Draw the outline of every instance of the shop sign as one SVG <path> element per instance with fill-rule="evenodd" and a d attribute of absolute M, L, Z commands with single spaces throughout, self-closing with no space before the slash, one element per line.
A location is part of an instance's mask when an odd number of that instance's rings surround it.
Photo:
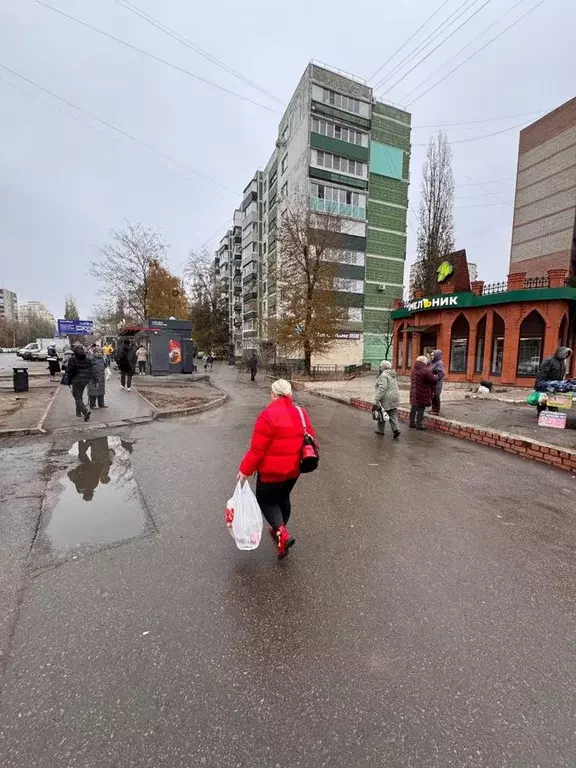
<path fill-rule="evenodd" d="M 549 394 L 547 397 L 547 405 L 552 406 L 557 408 L 568 409 L 572 407 L 573 398 L 573 394 L 571 393 L 563 393 Z"/>
<path fill-rule="evenodd" d="M 459 294 L 454 294 L 431 298 L 424 298 L 415 300 L 407 303 L 406 307 L 409 311 L 413 312 L 431 309 L 452 308 L 457 308 L 463 305 L 462 296 Z"/>
<path fill-rule="evenodd" d="M 544 410 L 539 414 L 538 425 L 541 426 L 559 429 L 563 429 L 566 427 L 567 415 L 566 413 L 553 412 L 548 410 Z"/>
<path fill-rule="evenodd" d="M 439 266 L 437 270 L 437 278 L 438 282 L 442 282 L 446 280 L 449 276 L 453 274 L 454 268 L 450 262 L 444 261 Z"/>

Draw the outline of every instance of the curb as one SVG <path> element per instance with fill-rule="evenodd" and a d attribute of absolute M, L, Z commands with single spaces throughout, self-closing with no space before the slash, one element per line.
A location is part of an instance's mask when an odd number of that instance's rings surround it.
<path fill-rule="evenodd" d="M 46 420 L 48 413 L 60 389 L 57 387 L 54 393 L 44 411 L 39 422 L 36 427 L 8 429 L 0 429 L 0 438 L 14 436 L 25 436 L 42 435 L 47 433 L 43 428 L 44 421 Z"/>
<path fill-rule="evenodd" d="M 55 400 L 59 393 L 61 385 L 57 385 L 56 389 L 39 422 L 37 428 L 40 434 L 46 434 L 46 432 L 43 428 L 44 423 L 53 404 Z"/>
<path fill-rule="evenodd" d="M 211 410 L 223 405 L 228 398 L 228 394 L 223 394 L 221 397 L 206 404 L 183 409 L 177 409 L 165 411 L 157 411 L 154 417 L 156 420 L 173 417 L 193 415 Z"/>
<path fill-rule="evenodd" d="M 501 432 L 485 427 L 455 421 L 438 416 L 426 415 L 425 422 L 429 429 L 442 432 L 444 434 L 478 443 L 514 454 L 520 457 L 546 464 L 553 467 L 576 474 L 576 451 L 549 444 L 515 434 Z M 372 410 L 372 403 L 367 401 L 356 398 L 345 399 L 323 394 L 317 396 L 343 403 L 355 408 L 368 411 Z M 398 409 L 400 420 L 407 421 L 409 417 L 409 409 L 401 406 Z M 311 390 L 310 394 L 317 394 Z"/>

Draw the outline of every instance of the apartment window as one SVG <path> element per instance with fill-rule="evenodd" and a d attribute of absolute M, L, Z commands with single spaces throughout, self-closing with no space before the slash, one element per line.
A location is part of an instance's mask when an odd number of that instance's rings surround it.
<path fill-rule="evenodd" d="M 280 191 L 281 197 L 282 198 L 286 197 L 286 196 L 288 192 L 288 182 L 285 182 L 282 186 Z"/>
<path fill-rule="evenodd" d="M 350 293 L 361 294 L 364 292 L 364 281 L 345 278 L 335 278 L 334 283 L 334 289 L 337 291 L 341 291 Z"/>
<path fill-rule="evenodd" d="M 351 322 L 362 322 L 362 308 L 356 307 L 348 307 L 348 320 Z"/>
<path fill-rule="evenodd" d="M 341 264 L 349 264 L 359 266 L 365 266 L 365 253 L 360 251 L 344 250 L 335 250 L 330 252 L 326 256 L 326 260 Z"/>
<path fill-rule="evenodd" d="M 360 113 L 360 102 L 357 100 L 343 95 L 327 89 L 323 89 L 323 102 L 340 109 L 358 114 Z"/>
<path fill-rule="evenodd" d="M 287 171 L 288 154 L 285 154 L 281 162 L 281 174 L 283 174 Z"/>
<path fill-rule="evenodd" d="M 314 117 L 312 120 L 312 131 L 319 134 L 338 139 L 346 142 L 368 147 L 368 135 L 354 129 L 327 121 L 319 118 Z"/>

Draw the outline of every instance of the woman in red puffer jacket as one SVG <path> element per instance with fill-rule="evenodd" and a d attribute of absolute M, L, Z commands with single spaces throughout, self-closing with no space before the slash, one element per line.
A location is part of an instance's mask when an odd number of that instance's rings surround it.
<path fill-rule="evenodd" d="M 270 532 L 276 541 L 279 559 L 284 557 L 295 542 L 286 527 L 291 511 L 290 494 L 300 474 L 300 464 L 304 439 L 303 416 L 308 434 L 315 437 L 307 412 L 301 408 L 302 417 L 292 400 L 292 388 L 288 381 L 281 379 L 272 384 L 272 398 L 270 403 L 259 415 L 255 424 L 250 447 L 240 464 L 238 479 L 242 482 L 257 471 L 256 497 L 263 514 L 270 526 Z"/>

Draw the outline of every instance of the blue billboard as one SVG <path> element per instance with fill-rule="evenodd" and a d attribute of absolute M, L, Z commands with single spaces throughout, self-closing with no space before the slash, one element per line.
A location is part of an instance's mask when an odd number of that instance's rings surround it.
<path fill-rule="evenodd" d="M 77 320 L 70 320 L 58 319 L 58 333 L 60 336 L 69 335 L 93 335 L 93 321 Z"/>

